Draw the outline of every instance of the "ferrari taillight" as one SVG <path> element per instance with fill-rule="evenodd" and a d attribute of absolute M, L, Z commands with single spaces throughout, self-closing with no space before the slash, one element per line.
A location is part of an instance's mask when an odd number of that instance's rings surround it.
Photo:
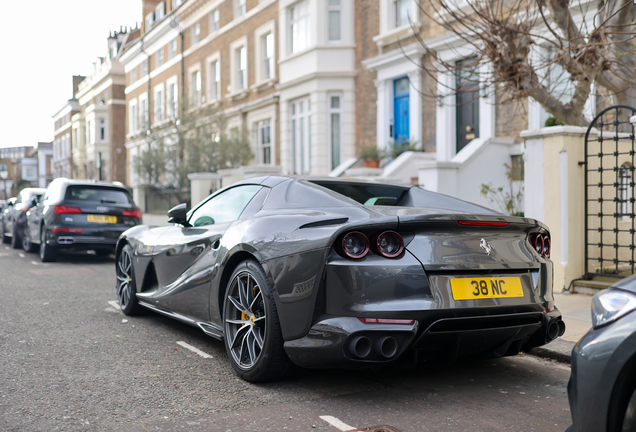
<path fill-rule="evenodd" d="M 383 256 L 387 258 L 394 258 L 398 256 L 403 252 L 404 248 L 404 243 L 403 239 L 399 233 L 392 231 L 385 231 L 378 236 L 375 244 L 379 253 Z"/>
<path fill-rule="evenodd" d="M 535 251 L 540 255 L 545 258 L 549 258 L 551 250 L 551 243 L 549 235 L 539 234 L 532 234 L 529 238 L 529 242 L 532 246 Z"/>
<path fill-rule="evenodd" d="M 346 256 L 353 259 L 360 259 L 364 257 L 368 253 L 369 249 L 369 242 L 367 237 L 363 234 L 359 232 L 351 232 L 344 236 L 342 240 L 342 249 Z"/>

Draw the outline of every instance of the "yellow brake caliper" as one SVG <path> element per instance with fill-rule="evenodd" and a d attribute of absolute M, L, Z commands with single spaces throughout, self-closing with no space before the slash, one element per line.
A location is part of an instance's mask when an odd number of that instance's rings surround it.
<path fill-rule="evenodd" d="M 253 323 L 254 325 L 255 316 L 251 316 L 251 317 L 246 314 L 242 312 L 241 313 L 241 319 L 242 321 L 246 321 L 250 320 L 252 325 Z M 257 293 L 258 286 L 254 286 L 253 289 L 253 295 L 256 296 L 256 291 Z"/>

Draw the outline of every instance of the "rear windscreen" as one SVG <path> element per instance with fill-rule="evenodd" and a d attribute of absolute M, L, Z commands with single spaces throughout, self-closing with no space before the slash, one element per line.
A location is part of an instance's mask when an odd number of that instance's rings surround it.
<path fill-rule="evenodd" d="M 376 185 L 341 183 L 325 181 L 311 181 L 312 183 L 317 184 L 354 200 L 363 205 L 375 205 L 394 206 L 398 204 L 406 193 L 407 189 L 396 187 Z"/>
<path fill-rule="evenodd" d="M 90 186 L 68 186 L 66 190 L 65 200 L 80 201 L 88 203 L 113 204 L 132 204 L 129 195 L 124 191 L 119 189 Z"/>

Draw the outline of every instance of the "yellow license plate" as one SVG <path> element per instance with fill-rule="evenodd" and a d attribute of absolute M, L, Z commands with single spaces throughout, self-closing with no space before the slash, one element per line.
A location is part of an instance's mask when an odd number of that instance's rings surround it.
<path fill-rule="evenodd" d="M 524 295 L 521 283 L 519 277 L 489 277 L 485 278 L 458 278 L 450 280 L 453 298 L 455 300 L 466 300 L 490 298 L 508 298 L 523 297 Z"/>
<path fill-rule="evenodd" d="M 101 215 L 93 215 L 89 214 L 88 216 L 87 214 L 87 222 L 104 223 L 110 223 L 114 224 L 117 223 L 117 217 L 115 216 Z"/>

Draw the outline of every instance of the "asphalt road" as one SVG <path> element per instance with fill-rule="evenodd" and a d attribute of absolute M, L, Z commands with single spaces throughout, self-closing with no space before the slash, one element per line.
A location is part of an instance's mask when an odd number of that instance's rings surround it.
<path fill-rule="evenodd" d="M 299 431 L 336 431 L 387 424 L 403 432 L 433 431 L 563 431 L 571 423 L 566 394 L 568 366 L 528 356 L 482 361 L 467 361 L 450 365 L 421 365 L 417 370 L 345 371 L 311 371 L 301 379 L 255 386 L 237 379 L 228 363 L 223 344 L 204 335 L 201 331 L 152 313 L 127 319 L 116 307 L 114 260 L 84 254 L 64 256 L 59 262 L 43 265 L 37 256 L 1 246 L 0 256 L 0 431 Z"/>

